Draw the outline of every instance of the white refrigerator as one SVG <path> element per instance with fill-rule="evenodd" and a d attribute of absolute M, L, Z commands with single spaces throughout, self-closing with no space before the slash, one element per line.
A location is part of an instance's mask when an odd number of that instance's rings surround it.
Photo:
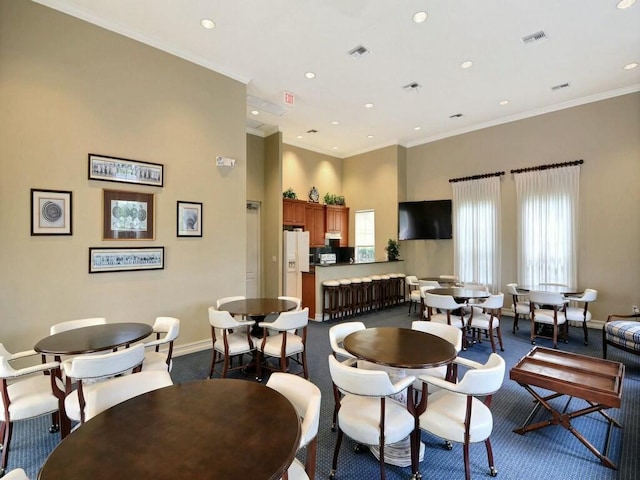
<path fill-rule="evenodd" d="M 284 231 L 283 244 L 283 295 L 302 298 L 302 272 L 309 272 L 309 231 Z"/>

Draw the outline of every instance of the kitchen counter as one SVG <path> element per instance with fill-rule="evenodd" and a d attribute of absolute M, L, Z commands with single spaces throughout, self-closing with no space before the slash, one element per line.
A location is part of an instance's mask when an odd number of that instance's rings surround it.
<path fill-rule="evenodd" d="M 387 263 L 392 263 L 403 262 L 403 260 L 387 261 L 389 260 L 380 260 L 382 261 L 366 262 L 356 262 L 352 263 L 348 262 L 344 262 L 331 264 L 323 264 L 317 263 L 312 265 L 319 267 L 327 267 L 348 266 L 352 266 L 367 265 Z"/>
<path fill-rule="evenodd" d="M 322 315 L 323 295 L 322 282 L 328 280 L 338 280 L 344 278 L 360 277 L 367 276 L 394 273 L 402 273 L 406 274 L 406 263 L 402 260 L 394 261 L 383 261 L 356 263 L 339 263 L 322 265 L 318 264 L 310 265 L 310 270 L 309 274 L 314 274 L 315 278 L 315 315 L 311 320 L 322 321 Z"/>

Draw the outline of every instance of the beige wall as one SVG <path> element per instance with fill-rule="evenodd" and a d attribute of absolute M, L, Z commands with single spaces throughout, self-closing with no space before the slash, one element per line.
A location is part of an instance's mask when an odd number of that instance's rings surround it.
<path fill-rule="evenodd" d="M 283 191 L 291 187 L 297 195 L 300 200 L 309 200 L 308 195 L 311 188 L 315 186 L 319 193 L 321 203 L 323 203 L 323 198 L 326 193 L 338 195 L 343 195 L 343 160 L 334 157 L 293 146 L 284 144 L 282 160 L 283 168 L 283 177 L 282 181 Z"/>
<path fill-rule="evenodd" d="M 392 146 L 344 159 L 344 194 L 347 200 L 347 204 L 350 208 L 350 230 L 349 234 L 350 244 L 353 245 L 355 240 L 354 219 L 355 211 L 375 209 L 376 247 L 375 259 L 384 260 L 386 255 L 385 248 L 389 239 L 397 239 L 398 191 L 398 165 L 399 151 L 403 147 Z M 404 252 L 401 248 L 400 255 L 404 259 Z"/>
<path fill-rule="evenodd" d="M 592 308 L 594 318 L 602 320 L 610 313 L 631 313 L 631 306 L 640 303 L 640 137 L 640 93 L 635 93 L 481 130 L 408 149 L 407 166 L 407 200 L 424 200 L 452 198 L 449 178 L 500 171 L 508 172 L 502 179 L 502 220 L 503 230 L 502 285 L 517 280 L 516 263 L 517 217 L 515 203 L 515 188 L 510 169 L 584 159 L 581 169 L 579 235 L 579 286 L 598 289 L 599 298 Z M 401 242 L 401 250 L 407 263 L 407 271 L 421 275 L 438 274 L 451 271 L 453 267 L 452 240 Z"/>
<path fill-rule="evenodd" d="M 245 85 L 116 34 L 27 1 L 1 1 L 0 8 L 0 184 L 0 339 L 10 351 L 30 348 L 55 322 L 91 316 L 104 316 L 110 321 L 141 321 L 151 323 L 157 315 L 178 316 L 182 321 L 179 345 L 210 338 L 206 309 L 218 297 L 245 292 L 245 214 L 246 182 Z M 103 241 L 101 237 L 103 188 L 154 193 L 156 214 L 155 241 Z M 158 188 L 87 180 L 87 154 L 91 152 L 160 163 L 165 165 L 165 186 Z M 165 246 L 165 270 L 88 275 L 88 248 L 103 246 Z M 31 188 L 73 191 L 73 236 L 30 236 L 29 201 Z M 176 238 L 176 204 L 177 200 L 203 202 L 203 238 Z M 215 167 L 216 154 L 238 159 L 235 169 Z"/>
<path fill-rule="evenodd" d="M 247 200 L 260 202 L 264 202 L 265 196 L 265 142 L 264 138 L 251 134 L 247 134 L 247 164 L 246 173 L 247 183 L 246 188 Z"/>

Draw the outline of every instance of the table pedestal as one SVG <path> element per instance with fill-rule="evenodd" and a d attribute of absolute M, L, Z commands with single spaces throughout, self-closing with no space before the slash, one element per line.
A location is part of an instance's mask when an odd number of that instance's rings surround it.
<path fill-rule="evenodd" d="M 401 467 L 407 467 L 411 466 L 411 458 L 410 437 L 406 437 L 405 439 L 393 444 L 385 445 L 384 450 L 384 459 L 385 463 Z M 424 442 L 420 442 L 419 453 L 419 463 L 424 459 L 425 446 Z M 379 446 L 370 446 L 369 448 L 373 455 L 379 460 L 380 457 Z"/>

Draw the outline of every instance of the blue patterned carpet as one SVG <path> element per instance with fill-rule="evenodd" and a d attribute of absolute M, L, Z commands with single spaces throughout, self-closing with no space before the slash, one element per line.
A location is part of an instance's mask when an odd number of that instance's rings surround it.
<path fill-rule="evenodd" d="M 562 427 L 554 426 L 520 436 L 511 431 L 523 423 L 532 406 L 532 398 L 520 385 L 508 379 L 508 370 L 531 349 L 528 322 L 521 322 L 518 335 L 511 334 L 512 319 L 504 316 L 502 323 L 505 352 L 498 352 L 506 359 L 507 371 L 502 389 L 493 397 L 494 430 L 491 436 L 498 479 L 526 480 L 530 479 L 623 480 L 640 478 L 638 447 L 640 443 L 640 416 L 637 411 L 640 394 L 640 358 L 614 349 L 609 349 L 609 359 L 625 362 L 626 367 L 622 407 L 608 412 L 624 425 L 623 429 L 613 428 L 609 457 L 620 467 L 616 471 L 605 467 L 578 440 Z M 311 380 L 320 387 L 323 395 L 319 434 L 317 479 L 327 479 L 330 471 L 336 433 L 331 431 L 333 400 L 327 358 L 331 351 L 328 340 L 328 330 L 332 324 L 310 322 L 308 336 L 308 356 Z M 23 467 L 32 479 L 36 478 L 39 469 L 49 453 L 58 444 L 58 436 L 47 433 L 49 418 L 15 423 L 8 468 Z M 463 479 L 464 475 L 461 445 L 454 444 L 453 451 L 446 450 L 442 441 L 423 432 L 422 439 L 426 446 L 425 457 L 419 466 L 424 479 Z M 354 453 L 354 442 L 345 436 L 340 454 L 336 480 L 368 480 L 379 478 L 378 462 L 370 452 Z M 176 384 L 205 378 L 209 368 L 210 350 L 175 358 L 172 376 Z M 599 449 L 603 449 L 607 423 L 598 413 L 574 419 L 574 426 Z M 404 306 L 360 317 L 367 326 L 409 326 L 414 317 L 408 317 Z M 590 329 L 590 346 L 583 346 L 581 329 L 571 328 L 569 344 L 559 344 L 561 350 L 601 357 L 600 331 Z M 471 474 L 474 479 L 490 478 L 484 444 L 471 444 Z M 484 363 L 491 351 L 489 342 L 471 346 L 462 356 Z M 410 469 L 387 465 L 387 480 L 406 479 L 410 477 Z M 581 401 L 573 399 L 571 409 L 579 407 Z M 550 347 L 546 340 L 539 340 L 537 345 Z M 563 406 L 567 399 L 558 399 Z"/>

